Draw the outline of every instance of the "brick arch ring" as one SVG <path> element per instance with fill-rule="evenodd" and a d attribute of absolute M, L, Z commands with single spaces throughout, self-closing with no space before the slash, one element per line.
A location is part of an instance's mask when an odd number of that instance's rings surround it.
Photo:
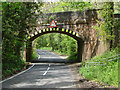
<path fill-rule="evenodd" d="M 30 41 L 32 41 L 38 37 L 44 34 L 51 33 L 62 33 L 74 38 L 74 39 L 78 40 L 82 39 L 81 38 L 78 32 L 77 31 L 69 30 L 71 29 L 60 28 L 54 27 L 56 28 L 48 28 L 41 30 L 39 30 L 35 32 L 34 33 L 29 35 L 27 39 Z"/>

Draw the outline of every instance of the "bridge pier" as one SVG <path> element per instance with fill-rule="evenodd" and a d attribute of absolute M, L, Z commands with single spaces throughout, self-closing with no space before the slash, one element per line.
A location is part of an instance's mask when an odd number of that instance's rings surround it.
<path fill-rule="evenodd" d="M 27 41 L 26 46 L 26 62 L 31 62 L 32 58 L 32 41 L 28 40 L 30 41 Z"/>
<path fill-rule="evenodd" d="M 78 61 L 81 62 L 82 62 L 82 58 L 84 47 L 84 42 L 82 40 L 78 40 L 77 43 L 78 47 L 77 51 L 78 49 Z"/>

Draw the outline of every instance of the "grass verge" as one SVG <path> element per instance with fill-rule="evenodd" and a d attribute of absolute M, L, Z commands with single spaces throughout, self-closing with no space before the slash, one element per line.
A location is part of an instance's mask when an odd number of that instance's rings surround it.
<path fill-rule="evenodd" d="M 52 47 L 42 47 L 39 49 L 47 50 L 51 50 L 52 52 Z"/>
<path fill-rule="evenodd" d="M 94 80 L 99 82 L 103 82 L 113 86 L 118 87 L 118 62 L 119 60 L 118 59 L 113 61 L 108 62 L 108 64 L 106 65 L 90 65 L 89 67 L 85 67 L 85 62 L 82 62 L 83 66 L 84 67 L 80 68 L 79 72 L 86 78 L 90 80 Z M 90 60 L 88 61 L 91 62 L 104 62 L 105 64 L 105 60 L 101 60 L 104 58 L 107 58 L 118 54 L 118 50 L 119 51 L 117 47 L 116 49 L 109 51 L 108 51 L 103 54 L 99 56 L 94 57 Z M 117 58 L 116 56 L 115 58 Z"/>

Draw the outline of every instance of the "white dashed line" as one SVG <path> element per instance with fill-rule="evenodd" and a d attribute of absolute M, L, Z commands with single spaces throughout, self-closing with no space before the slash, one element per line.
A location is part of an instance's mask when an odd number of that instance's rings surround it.
<path fill-rule="evenodd" d="M 40 59 L 40 55 L 38 55 L 38 59 Z"/>
<path fill-rule="evenodd" d="M 44 71 L 46 72 L 42 75 L 45 76 L 46 75 L 50 68 L 50 63 L 49 66 L 47 69 L 47 71 Z"/>

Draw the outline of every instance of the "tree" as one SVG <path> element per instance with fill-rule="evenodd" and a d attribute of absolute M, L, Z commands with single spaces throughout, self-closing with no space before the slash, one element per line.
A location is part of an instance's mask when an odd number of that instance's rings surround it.
<path fill-rule="evenodd" d="M 9 72 L 9 74 L 12 72 L 16 71 L 17 67 L 20 71 L 20 69 L 24 63 L 23 62 L 21 54 L 22 50 L 23 51 L 28 33 L 29 31 L 30 33 L 33 28 L 33 26 L 35 26 L 38 14 L 37 16 L 36 12 L 39 12 L 38 7 L 42 5 L 41 3 L 38 4 L 33 2 L 29 3 L 30 2 L 3 2 L 2 5 L 2 41 L 3 39 L 2 48 L 2 54 L 3 70 L 3 75 L 6 75 L 7 70 Z M 9 70 L 7 69 L 11 70 L 11 72 Z"/>
<path fill-rule="evenodd" d="M 90 8 L 92 8 L 92 4 L 88 2 L 65 2 L 62 0 L 58 2 L 52 2 L 44 3 L 44 6 L 42 7 L 41 8 L 44 13 L 52 13 L 59 12 L 72 11 L 79 11 L 86 10 Z"/>

